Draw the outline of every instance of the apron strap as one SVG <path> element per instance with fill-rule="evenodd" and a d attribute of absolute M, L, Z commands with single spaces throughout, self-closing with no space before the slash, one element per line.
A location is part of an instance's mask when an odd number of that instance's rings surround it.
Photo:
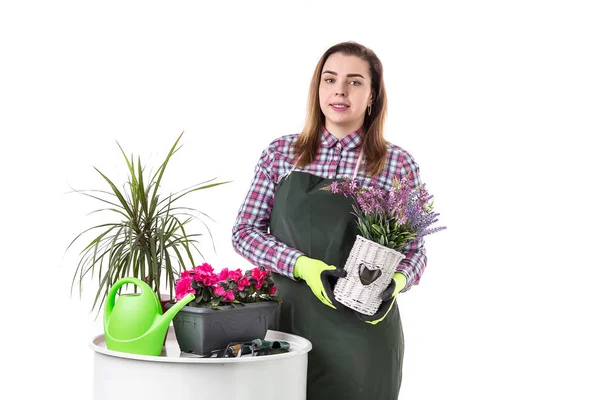
<path fill-rule="evenodd" d="M 362 150 L 362 146 L 360 151 L 358 159 L 353 175 L 352 180 L 355 180 L 357 173 L 361 163 L 363 153 Z"/>
<path fill-rule="evenodd" d="M 278 183 L 285 179 L 294 171 L 296 167 L 298 162 L 294 163 L 291 169 L 279 177 L 278 182 Z"/>

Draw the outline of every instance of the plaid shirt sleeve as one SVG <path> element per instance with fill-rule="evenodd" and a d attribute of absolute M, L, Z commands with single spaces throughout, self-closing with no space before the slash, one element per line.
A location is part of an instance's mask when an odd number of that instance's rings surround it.
<path fill-rule="evenodd" d="M 418 284 L 427 264 L 427 257 L 423 238 L 411 241 L 401 251 L 405 256 L 396 270 L 402 273 L 406 276 L 407 282 L 405 288 L 400 292 L 406 292 L 414 285 Z M 421 182 L 419 174 L 419 167 L 411 155 L 400 147 L 390 144 L 388 155 L 388 161 L 384 175 L 386 177 L 385 181 L 386 187 L 391 187 L 391 181 L 394 176 L 400 177 L 410 173 L 412 174 L 414 187 L 419 186 Z"/>
<path fill-rule="evenodd" d="M 279 178 L 286 163 L 281 160 L 282 156 L 277 150 L 279 143 L 275 140 L 268 148 L 264 150 L 255 168 L 255 174 L 250 186 L 248 193 L 239 210 L 232 234 L 232 243 L 235 251 L 256 266 L 262 266 L 269 270 L 294 279 L 293 273 L 295 262 L 303 253 L 280 242 L 268 232 L 271 211 L 273 206 L 275 190 Z"/>

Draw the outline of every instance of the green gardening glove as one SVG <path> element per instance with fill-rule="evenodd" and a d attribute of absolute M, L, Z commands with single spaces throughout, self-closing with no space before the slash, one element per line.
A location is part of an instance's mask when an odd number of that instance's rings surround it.
<path fill-rule="evenodd" d="M 389 312 L 395 305 L 396 295 L 407 285 L 406 276 L 399 272 L 393 274 L 392 280 L 386 289 L 381 294 L 382 302 L 378 311 L 373 316 L 369 316 L 356 312 L 358 318 L 370 324 L 375 325 L 385 319 Z"/>
<path fill-rule="evenodd" d="M 314 295 L 324 304 L 332 308 L 337 309 L 335 305 L 341 305 L 334 299 L 333 292 L 333 286 L 338 279 L 347 275 L 346 271 L 327 264 L 322 261 L 304 256 L 300 256 L 297 260 L 294 267 L 294 277 L 304 280 L 311 289 Z"/>

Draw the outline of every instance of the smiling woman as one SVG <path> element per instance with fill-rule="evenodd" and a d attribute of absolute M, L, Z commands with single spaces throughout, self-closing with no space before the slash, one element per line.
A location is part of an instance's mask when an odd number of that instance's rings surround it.
<path fill-rule="evenodd" d="M 272 142 L 260 157 L 249 192 L 240 209 L 233 231 L 233 244 L 237 252 L 254 264 L 274 271 L 273 278 L 283 301 L 272 329 L 293 333 L 309 339 L 313 345 L 313 351 L 309 354 L 307 398 L 314 400 L 337 398 L 354 399 L 396 399 L 400 389 L 404 343 L 399 313 L 395 300 L 397 294 L 418 283 L 426 263 L 422 239 L 412 240 L 402 248 L 404 258 L 394 270 L 392 282 L 385 291 L 389 296 L 373 316 L 362 315 L 336 301 L 331 290 L 337 279 L 345 276 L 344 266 L 358 233 L 357 225 L 352 213 L 352 199 L 318 190 L 336 181 L 351 175 L 361 187 L 376 183 L 386 191 L 391 188 L 395 178 L 404 178 L 407 185 L 414 188 L 420 184 L 419 169 L 411 155 L 401 148 L 383 140 L 383 126 L 387 105 L 381 62 L 373 51 L 355 42 L 345 42 L 332 47 L 323 54 L 314 71 L 309 93 L 308 116 L 302 133 L 280 137 Z"/>

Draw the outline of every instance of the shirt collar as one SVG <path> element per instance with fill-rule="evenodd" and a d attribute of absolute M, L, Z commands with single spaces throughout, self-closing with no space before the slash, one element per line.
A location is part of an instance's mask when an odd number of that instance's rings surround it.
<path fill-rule="evenodd" d="M 342 148 L 347 149 L 353 149 L 359 146 L 361 142 L 361 133 L 362 133 L 360 129 L 349 134 L 340 140 L 339 140 L 324 127 L 322 127 L 321 142 L 324 147 L 330 148 L 334 146 L 339 142 Z"/>

